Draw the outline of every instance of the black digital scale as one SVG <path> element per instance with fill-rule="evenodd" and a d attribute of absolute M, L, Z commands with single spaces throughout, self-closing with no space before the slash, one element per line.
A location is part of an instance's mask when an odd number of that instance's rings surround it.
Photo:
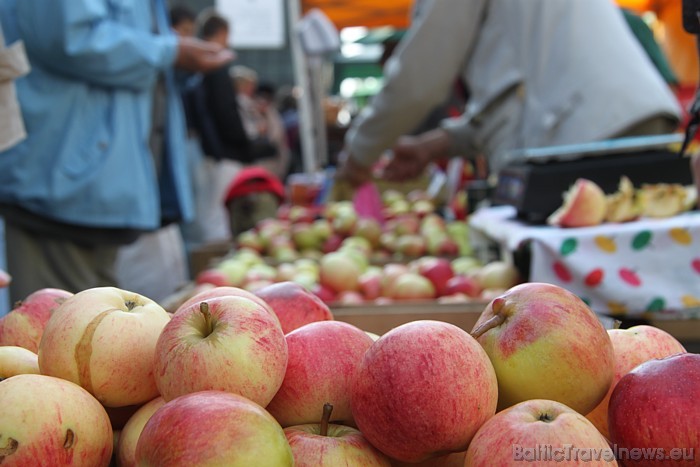
<path fill-rule="evenodd" d="M 666 183 L 688 185 L 693 183 L 689 159 L 678 154 L 678 150 L 673 148 L 683 142 L 683 135 L 679 134 L 619 138 L 583 144 L 527 149 L 520 150 L 513 154 L 514 160 L 523 161 L 507 166 L 500 171 L 492 202 L 497 205 L 510 205 L 516 208 L 518 219 L 534 224 L 541 224 L 563 203 L 563 195 L 578 178 L 585 178 L 596 182 L 607 195 L 617 191 L 621 175 L 626 175 L 637 189 L 643 184 Z"/>

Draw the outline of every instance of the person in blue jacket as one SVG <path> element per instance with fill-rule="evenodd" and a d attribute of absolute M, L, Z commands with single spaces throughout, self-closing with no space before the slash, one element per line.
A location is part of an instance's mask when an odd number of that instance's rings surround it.
<path fill-rule="evenodd" d="M 231 60 L 232 52 L 194 38 L 179 38 L 170 29 L 165 0 L 149 0 L 128 2 L 113 0 L 3 0 L 0 4 L 0 19 L 7 41 L 23 40 L 32 71 L 15 83 L 27 133 L 26 140 L 0 154 L 0 213 L 6 221 L 7 270 L 12 276 L 10 299 L 17 300 L 42 287 L 56 287 L 75 292 L 100 285 L 115 285 L 114 264 L 119 247 L 134 241 L 140 234 L 192 217 L 192 203 L 185 154 L 185 129 L 180 98 L 173 80 L 173 66 L 196 71 L 212 71 Z"/>

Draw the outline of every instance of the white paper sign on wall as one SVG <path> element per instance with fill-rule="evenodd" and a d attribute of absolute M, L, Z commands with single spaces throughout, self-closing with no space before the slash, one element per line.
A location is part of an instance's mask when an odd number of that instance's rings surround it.
<path fill-rule="evenodd" d="M 247 48 L 256 49 L 275 49 L 284 47 L 286 38 L 285 33 L 284 5 L 282 0 L 216 0 L 216 9 L 231 22 L 230 45 L 236 48 L 243 49 Z"/>

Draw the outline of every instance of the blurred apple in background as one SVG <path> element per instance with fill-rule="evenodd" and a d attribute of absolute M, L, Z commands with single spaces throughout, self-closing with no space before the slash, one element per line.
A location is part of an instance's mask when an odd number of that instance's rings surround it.
<path fill-rule="evenodd" d="M 293 426 L 283 429 L 292 450 L 296 467 L 334 467 L 339 466 L 390 467 L 389 459 L 383 454 L 371 445 L 357 429 L 351 427 L 329 423 L 332 410 L 332 404 L 324 404 L 323 414 L 320 423 L 312 423 Z"/>
<path fill-rule="evenodd" d="M 397 236 L 408 235 L 417 235 L 419 232 L 421 223 L 417 217 L 412 215 L 402 215 L 388 221 L 385 227 L 385 231 L 392 232 Z"/>
<path fill-rule="evenodd" d="M 528 400 L 503 410 L 484 423 L 472 440 L 467 451 L 464 465 L 477 466 L 518 465 L 522 463 L 536 465 L 577 465 L 616 466 L 615 456 L 607 441 L 585 417 L 563 404 L 547 400 Z M 583 450 L 575 459 L 576 452 L 572 449 L 566 458 L 566 446 Z M 561 457 L 557 459 L 553 454 L 557 451 Z M 600 460 L 593 457 L 596 453 L 600 454 Z"/>
<path fill-rule="evenodd" d="M 380 238 L 383 231 L 381 224 L 376 219 L 370 218 L 359 218 L 351 235 L 366 239 L 374 250 L 380 245 Z"/>
<path fill-rule="evenodd" d="M 202 270 L 198 273 L 195 278 L 195 284 L 211 284 L 215 286 L 230 286 L 232 285 L 229 279 L 229 275 L 218 267 L 213 267 Z M 241 282 L 244 280 L 242 278 Z"/>
<path fill-rule="evenodd" d="M 278 316 L 284 335 L 306 324 L 318 321 L 332 320 L 333 316 L 329 307 L 314 293 L 295 282 L 288 281 L 269 285 L 256 291 L 256 295 L 267 303 Z"/>
<path fill-rule="evenodd" d="M 496 376 L 488 357 L 479 344 L 465 331 L 451 324 L 435 321 L 414 321 L 397 327 L 386 333 L 368 349 L 360 365 L 351 390 L 352 413 L 357 427 L 372 444 L 389 457 L 406 462 L 418 462 L 451 452 L 464 451 L 479 427 L 495 413 L 498 394 Z"/>
<path fill-rule="evenodd" d="M 367 349 L 373 344 L 373 340 L 363 331 L 351 324 L 335 321 L 325 321 L 305 325 L 286 335 L 289 357 L 286 373 L 280 389 L 266 408 L 278 421 L 284 427 L 319 422 L 319 407 L 323 407 L 324 403 L 331 403 L 334 408 L 332 420 L 348 423 L 352 420 L 350 405 L 350 387 L 358 367 Z"/>
<path fill-rule="evenodd" d="M 460 293 L 472 298 L 476 298 L 480 297 L 483 291 L 479 283 L 475 278 L 462 275 L 455 275 L 446 282 L 444 295 L 452 295 Z"/>
<path fill-rule="evenodd" d="M 652 359 L 661 358 L 686 351 L 681 343 L 668 333 L 658 328 L 646 325 L 639 325 L 626 329 L 612 329 L 607 331 L 613 345 L 615 361 L 615 372 L 612 384 L 605 397 L 597 407 L 586 416 L 606 438 L 610 437 L 607 422 L 608 407 L 611 394 L 618 381 L 626 374 L 640 364 Z"/>
<path fill-rule="evenodd" d="M 356 291 L 343 291 L 338 294 L 336 298 L 336 304 L 341 305 L 357 305 L 364 304 L 366 300 L 360 292 Z"/>
<path fill-rule="evenodd" d="M 394 281 L 391 289 L 391 293 L 390 297 L 396 300 L 429 300 L 435 298 L 436 295 L 434 286 L 427 278 L 419 274 L 410 272 L 407 272 L 398 276 Z"/>
<path fill-rule="evenodd" d="M 35 353 L 38 351 L 39 345 L 45 326 L 54 310 L 62 303 L 74 294 L 63 289 L 49 288 L 44 288 L 34 292 L 18 303 L 14 307 L 8 314 L 0 318 L 0 345 L 18 346 L 23 347 Z"/>
<path fill-rule="evenodd" d="M 328 220 L 324 218 L 320 218 L 315 220 L 310 227 L 314 232 L 317 237 L 324 241 L 330 237 L 333 233 L 331 224 Z"/>
<path fill-rule="evenodd" d="M 282 429 L 272 416 L 257 404 L 239 395 L 220 391 L 201 391 L 176 398 L 159 408 L 146 423 L 138 440 L 136 451 L 136 465 L 163 466 L 205 466 L 224 465 L 228 467 L 271 466 L 293 466 L 294 462 L 291 450 Z"/>
<path fill-rule="evenodd" d="M 67 299 L 54 311 L 45 328 L 38 351 L 39 364 L 42 374 L 59 377 L 78 384 L 92 394 L 105 406 L 118 407 L 141 404 L 158 396 L 154 375 L 154 360 L 156 344 L 161 332 L 170 321 L 170 316 L 159 304 L 140 294 L 113 287 L 99 287 L 84 290 Z"/>
<path fill-rule="evenodd" d="M 340 235 L 334 233 L 327 238 L 322 245 L 321 250 L 324 253 L 330 253 L 338 250 L 344 239 L 344 237 Z"/>
<path fill-rule="evenodd" d="M 249 299 L 238 296 L 222 296 L 193 304 L 178 311 L 161 333 L 155 351 L 156 383 L 162 397 L 167 401 L 188 393 L 206 390 L 220 390 L 240 394 L 263 406 L 267 405 L 281 385 L 287 366 L 287 345 L 278 319 L 259 304 Z"/>
<path fill-rule="evenodd" d="M 409 272 L 409 268 L 408 265 L 400 263 L 386 263 L 382 269 L 383 273 L 382 290 L 382 295 L 385 297 L 389 297 L 393 296 L 393 289 L 397 278 L 404 274 Z"/>
<path fill-rule="evenodd" d="M 341 244 L 339 248 L 344 250 L 349 249 L 355 250 L 364 257 L 372 256 L 373 247 L 369 240 L 363 237 L 357 236 L 351 236 L 344 239 Z"/>
<path fill-rule="evenodd" d="M 476 272 L 475 277 L 482 289 L 509 289 L 520 283 L 520 274 L 516 267 L 511 263 L 502 261 L 494 261 L 481 266 Z"/>
<path fill-rule="evenodd" d="M 607 332 L 597 317 L 580 298 L 567 290 L 554 285 L 542 283 L 525 283 L 512 288 L 490 302 L 477 321 L 472 332 L 489 356 L 498 377 L 499 410 L 529 399 L 546 399 L 560 402 L 583 414 L 590 412 L 604 397 L 612 382 L 614 373 L 614 356 L 612 344 Z"/>
<path fill-rule="evenodd" d="M 22 374 L 40 374 L 37 354 L 25 348 L 17 346 L 0 346 L 0 380 Z"/>
<path fill-rule="evenodd" d="M 260 253 L 264 252 L 265 245 L 261 237 L 253 230 L 249 230 L 240 233 L 236 238 L 236 241 L 239 248 L 248 248 Z"/>
<path fill-rule="evenodd" d="M 371 266 L 359 277 L 359 289 L 365 300 L 373 300 L 382 295 L 382 280 L 383 276 L 381 267 Z"/>
<path fill-rule="evenodd" d="M 348 290 L 357 290 L 359 286 L 359 278 L 363 271 L 357 261 L 350 256 L 347 252 L 338 252 L 327 253 L 320 261 L 319 279 L 321 284 L 331 289 L 337 293 Z"/>
<path fill-rule="evenodd" d="M 317 230 L 313 229 L 310 224 L 305 223 L 303 224 L 293 224 L 291 227 L 291 237 L 296 248 L 300 250 L 307 249 L 320 249 L 325 239 L 318 234 Z"/>
<path fill-rule="evenodd" d="M 426 250 L 428 254 L 438 256 L 454 257 L 460 253 L 460 249 L 458 243 L 446 234 L 440 234 L 433 236 L 428 236 L 426 242 Z"/>
<path fill-rule="evenodd" d="M 428 257 L 419 262 L 418 267 L 418 272 L 425 277 L 431 282 L 435 289 L 437 296 L 440 296 L 448 294 L 448 281 L 454 277 L 454 273 L 450 261 L 444 258 Z"/>
<path fill-rule="evenodd" d="M 337 293 L 328 287 L 317 282 L 310 290 L 316 295 L 326 304 L 331 304 L 335 302 L 337 298 Z"/>
<path fill-rule="evenodd" d="M 158 397 L 141 406 L 128 420 L 120 432 L 116 448 L 116 455 L 117 465 L 121 467 L 136 466 L 136 448 L 139 437 L 145 425 L 154 413 L 166 403 L 162 397 Z"/>
<path fill-rule="evenodd" d="M 622 447 L 629 453 L 631 449 L 663 449 L 664 455 L 670 457 L 663 459 L 639 459 L 620 457 L 620 465 L 654 466 L 698 465 L 698 448 L 700 444 L 700 406 L 697 402 L 700 397 L 700 354 L 682 353 L 659 359 L 650 360 L 636 367 L 620 379 L 610 397 L 608 412 L 608 421 L 610 441 L 615 444 L 619 452 Z M 673 459 L 674 454 L 681 457 Z"/>
<path fill-rule="evenodd" d="M 76 465 L 107 467 L 110 463 L 113 450 L 113 432 L 105 409 L 92 395 L 78 385 L 60 378 L 34 374 L 14 376 L 0 382 L 0 405 L 2 412 L 0 419 L 1 448 L 0 459 L 5 466 L 49 466 Z"/>
<path fill-rule="evenodd" d="M 481 262 L 476 258 L 468 256 L 456 258 L 451 261 L 452 267 L 456 274 L 461 275 L 470 276 L 478 270 L 483 266 Z"/>

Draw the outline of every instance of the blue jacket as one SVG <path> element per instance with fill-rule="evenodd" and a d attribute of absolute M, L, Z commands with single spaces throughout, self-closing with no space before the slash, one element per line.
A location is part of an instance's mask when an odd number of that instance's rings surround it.
<path fill-rule="evenodd" d="M 33 71 L 16 83 L 28 135 L 24 142 L 0 154 L 0 203 L 18 206 L 43 217 L 71 224 L 107 228 L 154 229 L 160 225 L 161 216 L 191 218 L 193 206 L 185 153 L 185 126 L 180 97 L 174 85 L 172 68 L 177 52 L 177 39 L 169 29 L 164 0 L 156 0 L 155 19 L 149 0 L 3 0 L 0 4 L 0 19 L 9 43 L 23 39 Z M 166 144 L 169 150 L 159 177 L 149 148 L 149 134 L 151 126 L 152 92 L 160 72 L 166 75 L 168 113 Z M 155 23 L 163 34 L 152 33 Z"/>

